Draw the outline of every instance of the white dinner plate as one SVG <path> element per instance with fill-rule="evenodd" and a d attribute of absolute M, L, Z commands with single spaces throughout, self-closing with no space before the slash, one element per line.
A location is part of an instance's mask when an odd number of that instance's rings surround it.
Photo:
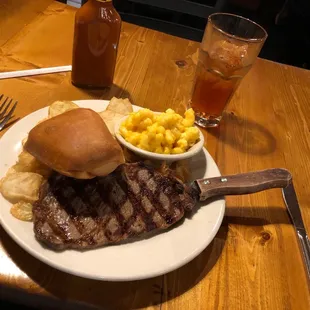
<path fill-rule="evenodd" d="M 38 259 L 51 266 L 68 273 L 88 278 L 113 281 L 125 281 L 149 278 L 169 272 L 182 266 L 200 254 L 212 241 L 220 226 L 224 215 L 225 203 L 224 198 L 208 203 L 202 203 L 194 214 L 186 218 L 183 222 L 168 230 L 149 238 L 82 252 L 74 250 L 68 250 L 61 252 L 56 252 L 42 246 L 35 238 L 33 230 L 33 223 L 21 221 L 13 217 L 10 213 L 11 204 L 0 195 L 0 223 L 8 234 L 26 251 Z M 9 167 L 15 163 L 22 148 L 21 141 L 38 122 L 47 116 L 48 108 L 43 108 L 27 116 L 12 126 L 0 140 L 0 179 L 5 175 Z M 211 177 L 220 176 L 218 168 L 209 153 L 205 149 L 189 161 L 193 178 Z M 75 102 L 82 107 L 90 108 L 96 111 L 103 111 L 106 107 L 109 101 L 97 100 L 84 100 Z M 140 108 L 134 105 L 134 111 Z"/>

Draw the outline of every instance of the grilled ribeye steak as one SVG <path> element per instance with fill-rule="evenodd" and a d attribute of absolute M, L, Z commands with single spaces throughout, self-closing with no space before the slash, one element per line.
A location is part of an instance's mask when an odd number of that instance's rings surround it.
<path fill-rule="evenodd" d="M 165 176 L 142 163 L 121 164 L 114 172 L 105 177 L 99 177 L 89 180 L 78 180 L 55 173 L 41 186 L 39 199 L 35 204 L 33 209 L 34 219 L 34 231 L 37 239 L 53 249 L 61 250 L 70 248 L 79 249 L 87 249 L 118 242 L 133 237 L 138 236 L 153 230 L 165 229 L 180 220 L 186 212 L 192 210 L 196 202 L 195 195 L 190 188 L 171 176 Z"/>

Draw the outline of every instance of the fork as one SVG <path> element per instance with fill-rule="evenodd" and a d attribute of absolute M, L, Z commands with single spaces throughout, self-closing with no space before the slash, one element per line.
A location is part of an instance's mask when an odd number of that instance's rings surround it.
<path fill-rule="evenodd" d="M 16 100 L 14 103 L 12 107 L 13 98 L 5 97 L 2 93 L 0 96 L 0 131 L 1 131 L 11 118 L 13 114 L 18 102 Z M 1 103 L 2 99 L 4 101 Z"/>

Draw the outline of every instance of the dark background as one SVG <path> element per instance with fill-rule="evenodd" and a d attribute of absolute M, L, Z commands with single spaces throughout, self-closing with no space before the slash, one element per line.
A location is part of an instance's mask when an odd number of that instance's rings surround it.
<path fill-rule="evenodd" d="M 114 5 L 120 14 L 123 20 L 174 35 L 201 42 L 208 15 L 217 12 L 228 12 L 244 16 L 255 21 L 264 27 L 267 31 L 269 36 L 260 54 L 260 57 L 279 62 L 303 68 L 310 69 L 310 0 L 113 0 Z M 58 0 L 62 2 L 67 2 L 64 0 Z M 88 0 L 83 0 L 84 3 Z"/>
<path fill-rule="evenodd" d="M 201 41 L 207 20 L 207 16 L 214 12 L 228 12 L 237 14 L 251 19 L 257 22 L 267 30 L 269 36 L 261 52 L 260 57 L 279 62 L 305 68 L 310 69 L 310 0 L 201 0 L 113 0 L 115 6 L 120 13 L 123 20 L 159 30 L 168 33 L 198 41 Z"/>

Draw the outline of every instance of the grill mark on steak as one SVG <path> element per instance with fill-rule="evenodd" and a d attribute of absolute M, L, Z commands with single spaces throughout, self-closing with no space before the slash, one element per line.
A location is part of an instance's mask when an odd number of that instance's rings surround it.
<path fill-rule="evenodd" d="M 104 197 L 105 202 L 110 205 L 111 212 L 113 212 L 114 217 L 110 220 L 105 222 L 105 227 L 109 226 L 110 228 L 106 230 L 105 234 L 108 239 L 115 240 L 115 234 L 123 234 L 122 228 L 125 220 L 123 216 L 120 211 L 120 207 L 123 205 L 126 198 L 126 195 L 122 187 L 117 183 L 115 179 L 108 176 L 100 192 L 102 193 L 102 197 Z M 114 220 L 119 224 L 117 229 L 113 226 Z"/>
<path fill-rule="evenodd" d="M 143 190 L 142 186 L 139 186 L 139 191 L 140 195 L 137 195 L 135 189 L 131 186 L 133 181 L 138 183 L 138 179 L 137 175 L 139 171 L 139 169 L 134 170 L 129 167 L 126 176 L 122 174 L 122 178 L 120 180 L 120 185 L 125 188 L 126 188 L 127 192 L 127 198 L 133 206 L 133 215 L 126 224 L 124 230 L 128 231 L 129 235 L 135 236 L 135 231 L 131 231 L 130 229 L 134 224 L 137 220 L 139 223 L 139 219 L 138 215 L 140 215 L 144 218 L 146 231 L 154 230 L 156 226 L 152 219 L 148 214 L 143 207 L 142 202 L 143 194 Z"/>
<path fill-rule="evenodd" d="M 195 206 L 196 199 L 186 187 L 173 177 L 166 177 L 141 163 L 125 164 L 120 166 L 110 175 L 90 180 L 78 180 L 55 173 L 49 179 L 40 189 L 40 198 L 34 205 L 33 211 L 34 217 L 34 229 L 36 238 L 50 247 L 59 250 L 70 248 L 81 249 L 92 248 L 121 241 L 153 230 L 164 229 L 178 221 L 183 217 L 186 210 L 190 210 Z"/>
<path fill-rule="evenodd" d="M 173 221 L 173 217 L 171 217 L 171 212 L 170 214 L 169 209 L 164 208 L 162 204 L 162 201 L 160 201 L 160 197 L 162 193 L 166 194 L 168 199 L 167 200 L 167 204 L 168 202 L 170 206 L 171 204 L 171 199 L 173 198 L 172 189 L 176 186 L 170 186 L 172 185 L 170 184 L 175 185 L 177 181 L 173 178 L 169 177 L 167 177 L 163 179 L 158 176 L 158 175 L 154 176 L 155 182 L 157 185 L 156 189 L 154 194 L 153 194 L 156 199 L 157 210 L 160 216 L 164 219 L 166 223 L 170 225 Z M 178 208 L 179 208 L 178 204 L 173 204 L 173 207 Z"/>
<path fill-rule="evenodd" d="M 164 225 L 167 227 L 172 223 L 175 216 L 178 217 L 180 214 L 179 206 L 177 203 L 174 207 L 177 209 L 173 217 L 169 212 L 169 207 L 165 208 L 164 204 L 167 206 L 171 204 L 170 198 L 166 195 L 164 195 L 166 199 L 165 202 L 161 201 L 160 197 L 162 196 L 164 191 L 170 190 L 169 194 L 172 194 L 171 182 L 173 185 L 180 184 L 176 179 L 169 177 L 163 179 L 161 175 L 157 173 L 158 178 L 156 180 L 155 172 L 151 170 L 146 168 L 143 164 L 140 164 L 141 169 L 139 170 L 131 171 L 130 168 L 127 174 L 130 181 L 129 183 L 130 185 L 133 180 L 137 180 L 140 185 L 140 191 L 141 195 L 139 196 L 140 200 L 138 206 L 144 206 L 143 197 L 147 197 L 148 200 L 152 200 L 153 202 L 152 210 L 148 212 L 143 208 L 145 210 L 139 209 L 143 212 L 146 212 L 145 218 L 147 222 L 147 231 L 149 231 Z M 156 220 L 154 220 L 154 215 L 156 211 Z M 151 188 L 147 187 L 150 182 L 151 184 Z M 129 195 L 129 199 L 132 199 L 133 196 Z M 155 210 L 154 205 L 157 205 Z M 180 189 L 178 187 L 178 192 Z"/>
<path fill-rule="evenodd" d="M 140 176 L 139 180 L 143 186 L 141 186 L 143 189 L 143 194 L 147 197 L 149 201 L 153 201 L 152 209 L 149 213 L 151 217 L 150 220 L 151 224 L 149 224 L 153 227 L 158 227 L 166 224 L 167 222 L 167 216 L 158 199 L 158 196 L 161 190 L 161 186 L 160 182 L 155 186 L 154 186 L 150 189 L 147 184 L 151 181 L 156 185 L 155 174 L 153 171 L 148 170 L 147 173 L 150 175 L 149 178 L 145 178 L 145 174 L 143 175 L 142 171 L 137 171 L 137 174 L 136 179 Z M 157 217 L 156 215 L 157 220 L 154 220 L 154 215 L 156 211 L 157 215 Z M 158 206 L 155 210 L 154 205 Z M 143 205 L 143 203 L 141 200 L 141 204 Z"/>
<path fill-rule="evenodd" d="M 87 236 L 87 229 L 85 233 L 85 227 L 84 223 L 86 218 L 90 216 L 94 215 L 93 208 L 88 208 L 88 206 L 92 206 L 92 204 L 89 204 L 89 200 L 85 191 L 85 189 L 78 181 L 74 183 L 67 182 L 63 185 L 66 185 L 59 188 L 55 187 L 55 194 L 57 195 L 59 203 L 65 207 L 63 211 L 66 210 L 68 218 L 70 214 L 74 216 L 70 220 L 66 220 L 63 226 L 65 233 L 70 232 L 72 239 L 77 239 L 83 233 Z M 80 220 L 76 220 L 76 216 L 80 215 L 88 216 Z M 57 219 L 52 222 L 56 222 L 57 224 Z M 77 195 L 78 192 L 81 195 Z"/>
<path fill-rule="evenodd" d="M 107 240 L 110 241 L 112 237 L 111 232 L 108 232 L 108 225 L 110 221 L 110 216 L 115 216 L 114 209 L 113 211 L 113 206 L 109 203 L 108 198 L 108 194 L 107 190 L 108 190 L 103 182 L 102 183 L 100 179 L 98 179 L 98 186 L 97 190 L 99 195 L 102 200 L 101 208 L 100 209 L 100 213 L 98 213 L 98 216 L 97 225 L 102 227 L 101 228 L 102 232 L 99 234 Z"/>
<path fill-rule="evenodd" d="M 153 229 L 161 227 L 164 228 L 168 227 L 172 221 L 172 219 L 167 209 L 164 208 L 161 203 L 159 197 L 160 193 L 165 190 L 165 186 L 170 186 L 166 182 L 162 182 L 162 176 L 157 173 L 158 177 L 157 179 L 154 171 L 146 169 L 142 165 L 141 170 L 136 171 L 137 175 L 133 176 L 141 183 L 141 189 L 142 197 L 146 196 L 149 200 L 153 201 L 152 209 L 149 213 L 148 221 L 149 220 L 149 231 Z M 149 181 L 156 185 L 150 189 L 148 186 Z M 171 204 L 168 198 L 167 200 L 167 204 Z M 141 199 L 141 205 L 143 205 L 143 201 Z M 156 217 L 154 216 L 156 212 Z M 154 207 L 156 204 L 156 208 Z"/>

